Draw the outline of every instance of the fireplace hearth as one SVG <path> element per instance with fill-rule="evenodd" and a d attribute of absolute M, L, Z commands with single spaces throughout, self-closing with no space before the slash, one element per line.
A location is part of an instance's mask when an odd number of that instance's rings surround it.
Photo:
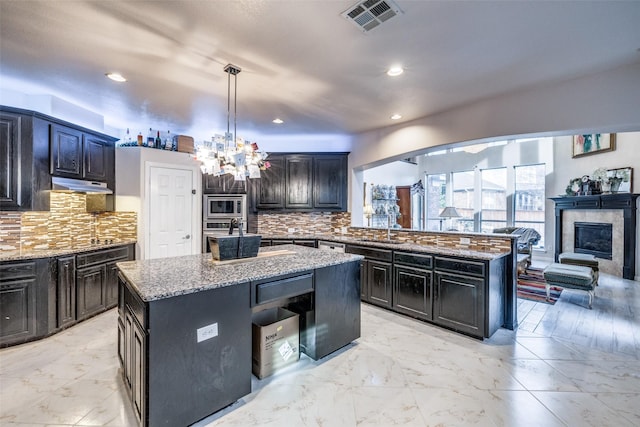
<path fill-rule="evenodd" d="M 578 222 L 574 222 L 574 252 L 594 255 L 598 258 L 612 260 L 612 236 L 613 228 L 612 224 L 604 223 Z"/>

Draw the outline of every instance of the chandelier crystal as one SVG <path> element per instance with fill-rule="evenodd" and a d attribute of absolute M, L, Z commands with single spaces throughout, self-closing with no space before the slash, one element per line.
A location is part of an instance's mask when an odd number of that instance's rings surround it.
<path fill-rule="evenodd" d="M 201 163 L 201 169 L 203 173 L 217 175 L 232 174 L 236 180 L 243 181 L 247 178 L 260 178 L 260 171 L 269 168 L 270 164 L 266 159 L 268 154 L 258 151 L 258 143 L 246 141 L 236 135 L 237 101 L 237 75 L 241 72 L 240 68 L 231 64 L 224 66 L 224 70 L 228 75 L 227 131 L 224 135 L 215 134 L 210 141 L 206 141 L 196 147 L 196 157 Z M 234 106 L 233 117 L 234 123 L 232 134 L 230 130 L 231 108 L 231 75 L 234 75 Z"/>

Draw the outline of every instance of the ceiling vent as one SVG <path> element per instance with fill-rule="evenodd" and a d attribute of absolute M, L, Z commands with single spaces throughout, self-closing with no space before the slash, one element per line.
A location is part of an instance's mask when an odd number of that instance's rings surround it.
<path fill-rule="evenodd" d="M 375 28 L 395 16 L 403 13 L 396 3 L 391 0 L 365 0 L 351 7 L 341 14 L 344 18 L 350 21 L 362 31 L 366 33 Z"/>

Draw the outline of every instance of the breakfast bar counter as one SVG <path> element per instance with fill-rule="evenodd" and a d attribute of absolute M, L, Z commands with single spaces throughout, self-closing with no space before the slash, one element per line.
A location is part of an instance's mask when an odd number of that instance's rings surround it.
<path fill-rule="evenodd" d="M 300 350 L 312 358 L 319 359 L 345 346 L 360 336 L 360 255 L 339 253 L 292 245 L 261 249 L 258 257 L 225 261 L 214 261 L 210 254 L 118 263 L 119 289 L 118 349 L 124 385 L 140 425 L 189 425 L 222 409 L 251 392 L 252 358 L 252 315 L 265 309 L 282 307 L 300 314 Z"/>

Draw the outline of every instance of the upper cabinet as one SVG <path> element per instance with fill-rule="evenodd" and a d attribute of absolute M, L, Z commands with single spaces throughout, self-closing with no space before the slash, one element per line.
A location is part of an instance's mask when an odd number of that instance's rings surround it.
<path fill-rule="evenodd" d="M 246 181 L 236 181 L 234 176 L 230 174 L 225 174 L 218 176 L 210 174 L 203 174 L 203 194 L 242 194 L 246 193 Z"/>
<path fill-rule="evenodd" d="M 105 182 L 110 189 L 115 190 L 115 138 L 94 132 L 37 112 L 1 106 L 0 113 L 0 210 L 32 210 L 45 211 L 49 210 L 49 192 L 51 188 L 51 175 Z"/>
<path fill-rule="evenodd" d="M 268 159 L 272 167 L 261 173 L 261 179 L 250 181 L 255 187 L 256 209 L 262 210 L 313 211 L 346 211 L 347 207 L 347 154 L 288 154 L 270 155 Z"/>
<path fill-rule="evenodd" d="M 51 124 L 50 150 L 51 174 L 57 176 L 106 182 L 114 181 L 114 165 L 115 147 L 112 141 L 102 136 L 77 129 L 57 124 Z"/>

